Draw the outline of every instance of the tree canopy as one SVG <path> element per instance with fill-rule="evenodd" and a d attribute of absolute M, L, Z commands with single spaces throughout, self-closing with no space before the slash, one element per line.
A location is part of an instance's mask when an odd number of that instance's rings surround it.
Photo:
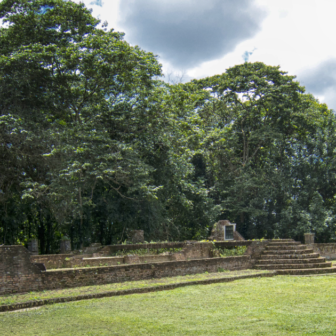
<path fill-rule="evenodd" d="M 335 239 L 335 205 L 336 185 L 334 165 L 335 155 L 335 115 L 328 107 L 304 92 L 304 87 L 280 68 L 258 63 L 245 63 L 229 69 L 223 74 L 184 83 L 168 84 L 162 80 L 161 66 L 154 54 L 128 44 L 123 34 L 107 28 L 107 22 L 102 25 L 83 4 L 60 0 L 5 0 L 0 3 L 1 30 L 0 34 L 0 240 L 6 244 L 26 244 L 30 238 L 38 237 L 42 254 L 56 252 L 62 236 L 70 236 L 73 249 L 96 241 L 106 245 L 127 240 L 127 229 L 144 229 L 146 240 L 206 239 L 212 226 L 218 219 L 231 219 L 245 238 L 301 238 L 304 232 L 313 231 L 320 242 Z"/>

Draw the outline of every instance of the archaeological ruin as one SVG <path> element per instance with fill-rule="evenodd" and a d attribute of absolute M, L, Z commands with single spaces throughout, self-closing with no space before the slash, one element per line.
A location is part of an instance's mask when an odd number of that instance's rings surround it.
<path fill-rule="evenodd" d="M 131 231 L 132 243 L 127 244 L 104 246 L 98 243 L 93 244 L 79 251 L 71 251 L 70 241 L 65 237 L 61 242 L 60 249 L 61 253 L 52 255 L 37 255 L 37 241 L 30 242 L 28 246 L 31 251 L 20 245 L 0 246 L 0 294 L 4 294 L 67 288 L 91 285 L 98 285 L 119 282 L 193 274 L 223 270 L 263 269 L 268 270 L 274 270 L 279 274 L 301 274 L 332 273 L 336 271 L 329 259 L 336 259 L 336 244 L 314 244 L 314 234 L 305 234 L 305 245 L 290 239 L 268 240 L 245 240 L 236 230 L 235 224 L 224 220 L 215 224 L 208 241 L 195 241 L 152 243 L 144 243 L 142 230 Z M 233 251 L 239 251 L 239 255 L 235 255 Z"/>

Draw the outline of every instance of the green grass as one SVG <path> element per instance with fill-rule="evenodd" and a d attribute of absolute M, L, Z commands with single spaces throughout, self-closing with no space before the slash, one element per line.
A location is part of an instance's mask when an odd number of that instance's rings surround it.
<path fill-rule="evenodd" d="M 0 296 L 0 305 L 7 305 L 17 303 L 29 301 L 39 300 L 62 297 L 71 297 L 80 295 L 101 293 L 103 292 L 123 290 L 138 288 L 144 288 L 184 282 L 196 281 L 197 280 L 204 280 L 214 278 L 234 277 L 234 276 L 254 274 L 260 274 L 269 273 L 269 271 L 261 270 L 243 270 L 241 271 L 228 271 L 213 273 L 205 273 L 192 275 L 171 277 L 156 279 L 109 284 L 105 285 L 89 286 L 66 289 L 58 290 L 52 290 L 40 292 L 33 292 L 22 294 L 16 294 L 4 296 Z"/>
<path fill-rule="evenodd" d="M 248 279 L 227 283 L 179 288 L 174 290 L 83 301 L 47 306 L 34 310 L 0 314 L 0 325 L 1 335 L 51 335 L 110 335 L 145 336 L 206 335 L 212 336 L 224 335 L 336 335 L 336 276 L 301 277 L 293 276 L 276 276 L 278 277 Z"/>

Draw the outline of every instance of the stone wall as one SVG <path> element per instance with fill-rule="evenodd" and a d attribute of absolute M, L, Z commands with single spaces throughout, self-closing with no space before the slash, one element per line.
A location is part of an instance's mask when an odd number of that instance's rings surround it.
<path fill-rule="evenodd" d="M 247 248 L 245 255 L 251 257 L 251 265 L 253 266 L 255 262 L 255 260 L 260 258 L 261 253 L 265 250 L 266 245 L 273 240 L 257 240 L 253 241 L 249 240 L 250 241 L 229 241 L 215 242 L 215 246 L 218 248 L 233 248 L 239 246 L 246 246 Z"/>
<path fill-rule="evenodd" d="M 37 291 L 39 290 L 67 288 L 99 284 L 155 278 L 209 272 L 216 272 L 220 268 L 224 270 L 233 270 L 250 268 L 252 264 L 250 256 L 198 259 L 179 261 L 170 261 L 151 263 L 142 263 L 127 265 L 120 265 L 104 267 L 97 267 L 70 269 L 62 269 L 46 271 L 42 271 L 32 263 L 30 261 L 30 255 L 27 249 L 22 246 L 0 246 L 0 295 L 17 292 Z M 197 253 L 207 253 L 203 251 Z"/>
<path fill-rule="evenodd" d="M 92 257 L 92 255 L 74 255 L 70 254 L 56 255 L 47 255 L 31 256 L 30 259 L 32 263 L 43 263 L 47 269 L 55 269 L 81 267 L 104 266 L 111 266 L 123 264 L 138 263 L 148 263 L 174 261 L 180 261 L 209 258 L 213 256 L 212 251 L 213 243 L 207 242 L 190 242 L 188 243 L 171 243 L 140 245 L 141 246 L 146 246 L 150 245 L 150 247 L 159 245 L 162 248 L 176 248 L 175 244 L 183 244 L 183 250 L 180 252 L 165 254 L 152 255 L 150 254 L 135 256 L 131 258 L 127 252 L 132 250 L 133 245 L 118 245 L 123 247 L 127 246 L 128 248 L 124 250 L 125 254 L 124 256 L 100 256 Z M 238 246 L 247 246 L 246 255 L 253 255 L 253 258 L 258 257 L 263 249 L 268 240 L 261 241 L 228 241 L 216 242 L 214 243 L 216 247 L 225 248 L 232 248 Z M 115 248 L 115 246 L 106 246 L 110 249 Z"/>
<path fill-rule="evenodd" d="M 151 249 L 184 248 L 181 252 L 154 255 L 150 254 L 144 255 L 139 255 L 139 262 L 143 263 L 187 260 L 207 258 L 211 257 L 211 252 L 212 244 L 206 242 L 202 243 L 196 242 L 192 242 L 188 243 L 170 243 L 148 244 L 137 244 L 106 246 L 106 249 L 104 253 L 91 254 L 83 255 L 64 254 L 54 255 L 45 255 L 31 256 L 30 259 L 32 263 L 43 263 L 47 269 L 53 269 L 79 267 L 94 266 L 110 266 L 131 263 L 129 258 L 125 258 L 129 251 L 133 251 L 141 249 L 148 249 L 149 253 Z M 125 256 L 110 256 L 108 255 L 124 250 Z"/>
<path fill-rule="evenodd" d="M 68 288 L 81 286 L 96 285 L 119 282 L 158 278 L 201 273 L 208 272 L 217 272 L 219 268 L 226 270 L 234 270 L 250 268 L 251 260 L 250 256 L 242 256 L 240 257 L 214 258 L 197 260 L 164 262 L 151 264 L 140 264 L 124 265 L 108 267 L 88 268 L 69 270 L 58 270 L 42 272 L 42 277 L 43 289 L 49 289 Z"/>
<path fill-rule="evenodd" d="M 336 243 L 315 243 L 315 244 L 308 245 L 313 248 L 314 252 L 321 254 L 319 255 L 329 260 L 336 260 Z"/>
<path fill-rule="evenodd" d="M 0 294 L 50 289 L 57 289 L 99 284 L 173 276 L 209 272 L 216 272 L 220 268 L 226 270 L 247 269 L 253 267 L 255 259 L 259 257 L 269 240 L 262 241 L 240 241 L 216 242 L 215 247 L 228 248 L 238 246 L 246 246 L 247 250 L 244 256 L 220 258 L 211 258 L 213 243 L 205 242 L 171 243 L 170 248 L 175 247 L 184 246 L 183 251 L 177 253 L 164 255 L 132 255 L 109 257 L 88 258 L 82 255 L 77 256 L 69 255 L 31 256 L 28 250 L 22 246 L 0 246 Z M 43 271 L 33 263 L 43 263 L 49 268 L 57 266 L 62 267 L 70 267 L 67 269 L 59 269 Z M 160 248 L 167 248 L 167 244 L 155 244 L 163 246 Z M 70 268 L 75 266 L 85 266 L 81 268 Z M 336 245 L 336 244 L 314 244 L 318 245 Z M 335 253 L 335 249 L 328 251 L 331 253 Z M 152 248 L 154 244 L 148 244 Z M 323 251 L 327 251 L 326 246 Z"/>
<path fill-rule="evenodd" d="M 8 246 L 4 245 L 0 247 L 0 293 L 23 292 L 31 290 L 32 286 L 38 288 L 41 286 L 42 280 L 41 275 L 41 270 L 30 261 L 30 252 L 23 246 Z"/>
<path fill-rule="evenodd" d="M 71 254 L 53 254 L 49 255 L 31 255 L 29 260 L 33 263 L 43 263 L 47 269 L 52 269 L 66 267 L 66 259 L 74 256 Z"/>
<path fill-rule="evenodd" d="M 245 239 L 238 231 L 234 231 L 233 233 L 234 239 L 235 240 L 241 241 L 245 241 Z"/>
<path fill-rule="evenodd" d="M 182 248 L 186 246 L 186 242 L 174 242 L 170 243 L 158 243 L 136 244 L 129 244 L 121 245 L 123 244 L 105 246 L 98 252 L 103 255 L 110 256 L 114 253 L 118 252 L 119 251 L 126 251 L 144 249 L 161 249 L 178 248 Z"/>

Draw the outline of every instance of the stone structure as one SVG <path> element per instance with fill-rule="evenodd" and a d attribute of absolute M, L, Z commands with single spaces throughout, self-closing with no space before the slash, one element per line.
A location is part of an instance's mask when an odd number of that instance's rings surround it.
<path fill-rule="evenodd" d="M 0 246 L 0 295 L 11 293 L 76 287 L 81 286 L 95 285 L 138 280 L 200 273 L 205 272 L 215 272 L 219 269 L 231 270 L 246 269 L 251 267 L 251 256 L 244 256 L 221 258 L 208 258 L 179 261 L 157 262 L 149 264 L 145 263 L 113 266 L 107 267 L 93 267 L 87 268 L 46 271 L 43 271 L 29 261 L 30 255 L 27 249 L 22 246 Z"/>
<path fill-rule="evenodd" d="M 307 244 L 314 244 L 315 234 L 313 233 L 305 233 L 304 236 L 304 243 Z"/>
<path fill-rule="evenodd" d="M 163 243 L 139 244 L 117 245 L 106 246 L 100 249 L 98 253 L 74 255 L 70 254 L 46 255 L 31 256 L 31 261 L 34 263 L 43 263 L 47 269 L 69 268 L 76 267 L 99 266 L 110 266 L 123 264 L 144 263 L 175 261 L 179 261 L 208 258 L 212 257 L 211 248 L 212 250 L 213 245 L 208 243 L 192 242 L 187 243 Z M 159 254 L 149 254 L 156 249 L 163 249 L 168 251 L 171 249 L 180 249 L 180 251 L 174 253 L 170 252 L 166 252 Z M 136 254 L 136 250 L 142 250 L 142 252 L 147 249 L 148 253 L 140 255 Z M 111 256 L 116 252 L 124 255 L 118 256 Z"/>
<path fill-rule="evenodd" d="M 307 275 L 305 274 L 317 274 L 336 273 L 336 267 L 333 267 L 332 262 L 326 262 L 326 258 L 322 257 L 317 253 L 315 253 L 312 247 L 315 244 L 304 245 L 291 239 L 284 239 L 278 240 L 269 241 L 254 267 L 258 269 L 271 270 L 276 270 L 278 274 Z"/>
<path fill-rule="evenodd" d="M 71 252 L 71 242 L 69 238 L 65 237 L 64 236 L 60 242 L 60 253 L 62 254 L 66 254 Z"/>
<path fill-rule="evenodd" d="M 311 245 L 310 245 L 313 249 L 315 253 L 317 253 L 329 260 L 336 260 L 336 243 L 315 243 Z"/>
<path fill-rule="evenodd" d="M 0 293 L 4 294 L 8 293 L 29 291 L 33 288 L 40 288 L 41 282 L 41 270 L 30 261 L 30 252 L 23 246 L 18 245 L 10 246 L 2 245 L 0 248 Z"/>
<path fill-rule="evenodd" d="M 211 240 L 221 241 L 226 240 L 236 240 L 240 241 L 245 239 L 236 231 L 236 224 L 234 223 L 230 223 L 230 221 L 226 220 L 221 220 L 214 224 L 214 225 L 212 229 L 211 234 L 209 238 Z M 230 232 L 230 236 L 226 233 L 228 232 L 227 227 L 233 228 L 230 231 L 232 231 L 232 235 L 231 232 Z"/>
<path fill-rule="evenodd" d="M 34 239 L 30 239 L 28 242 L 28 250 L 32 253 L 30 254 L 37 255 L 38 255 L 39 251 L 38 246 L 38 241 L 35 237 Z"/>
<path fill-rule="evenodd" d="M 128 255 L 124 257 L 124 260 L 123 260 L 125 264 L 139 264 L 141 263 L 140 259 L 138 255 Z"/>
<path fill-rule="evenodd" d="M 128 237 L 129 235 L 129 240 L 134 244 L 143 243 L 145 242 L 144 237 L 144 231 L 142 230 L 133 230 L 129 232 Z"/>
<path fill-rule="evenodd" d="M 310 244 L 308 248 L 292 241 L 279 240 L 241 241 L 233 240 L 229 241 L 205 242 L 189 242 L 119 245 L 100 247 L 99 253 L 103 252 L 108 255 L 96 257 L 92 254 L 82 255 L 65 254 L 55 255 L 31 255 L 29 251 L 22 246 L 0 246 L 0 295 L 18 292 L 66 288 L 154 278 L 210 272 L 215 272 L 219 269 L 230 270 L 251 268 L 255 267 L 267 269 L 272 266 L 278 268 L 283 264 L 293 272 L 298 272 L 298 263 L 302 264 L 300 272 L 335 272 L 336 268 L 331 267 L 312 250 L 314 245 L 334 245 L 332 244 Z M 213 256 L 213 245 L 218 248 L 233 248 L 237 246 L 246 246 L 247 250 L 244 256 L 218 258 Z M 180 249 L 174 253 L 166 252 L 159 254 L 138 254 L 133 250 L 147 248 L 149 252 L 155 249 Z M 321 264 L 317 271 L 313 268 L 306 269 L 308 264 L 315 267 L 315 264 Z M 110 256 L 120 250 L 124 255 L 116 256 Z M 295 256 L 288 259 L 287 252 Z M 281 272 L 290 272 L 282 269 Z M 335 253 L 336 243 L 333 250 Z M 283 259 L 287 260 L 284 264 Z"/>

